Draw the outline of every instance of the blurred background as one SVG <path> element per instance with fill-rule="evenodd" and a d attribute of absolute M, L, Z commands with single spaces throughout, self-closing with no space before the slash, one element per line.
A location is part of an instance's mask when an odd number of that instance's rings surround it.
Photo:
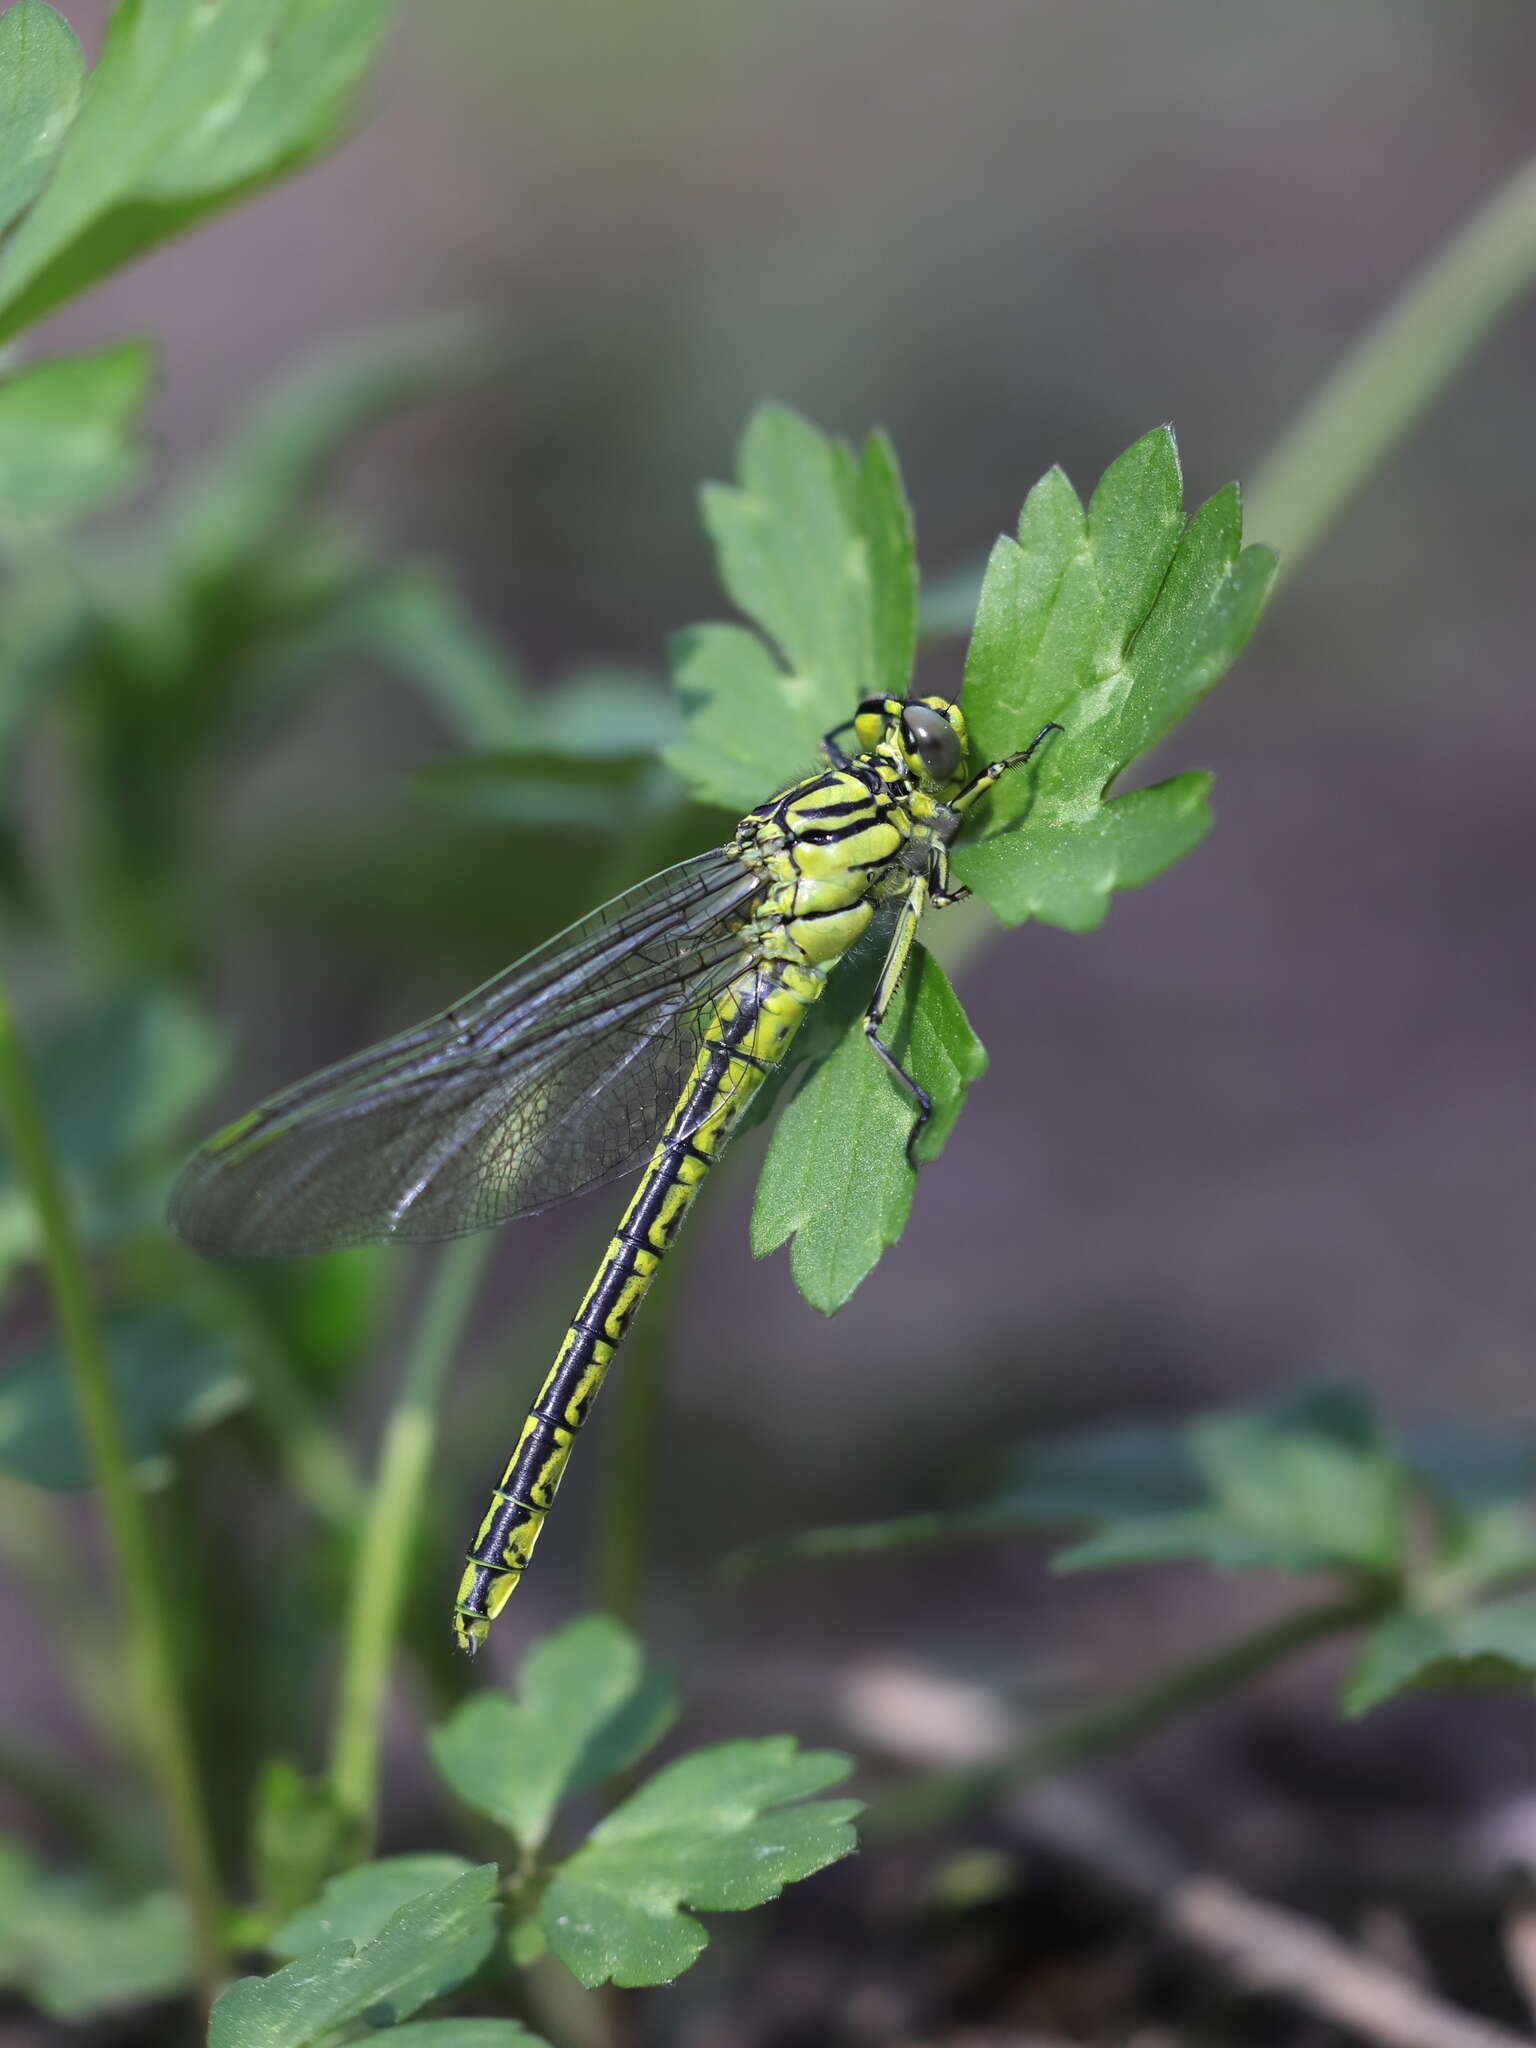
<path fill-rule="evenodd" d="M 1285 423 L 1403 280 L 1532 147 L 1536 16 L 1522 6 L 1392 0 L 1268 9 L 1179 0 L 1134 10 L 1090 0 L 799 0 L 525 8 L 460 0 L 404 12 L 360 131 L 331 160 L 108 282 L 50 324 L 59 349 L 144 332 L 164 346 L 153 424 L 172 488 L 195 476 L 265 388 L 351 336 L 449 309 L 480 317 L 492 366 L 360 438 L 324 499 L 342 532 L 440 573 L 534 690 L 590 664 L 662 675 L 669 632 L 723 611 L 696 514 L 697 483 L 727 475 L 750 407 L 777 395 L 839 433 L 887 426 L 902 458 L 927 575 L 966 570 L 1053 461 L 1083 489 L 1145 428 L 1176 424 L 1191 502 L 1254 470 Z M 1524 308 L 1505 325 L 1271 608 L 1249 653 L 1152 769 L 1214 768 L 1218 830 L 1199 852 L 1081 938 L 1037 926 L 1000 936 L 968 969 L 963 994 L 993 1059 L 943 1159 L 923 1173 L 909 1235 L 835 1321 L 807 1310 L 779 1257 L 754 1265 L 746 1244 L 755 1137 L 694 1221 L 673 1338 L 652 1629 L 709 1713 L 813 1729 L 847 1670 L 893 1656 L 1030 1685 L 1112 1685 L 1198 1643 L 1269 1596 L 1183 1572 L 1053 1583 L 1032 1543 L 718 1583 L 722 1552 L 803 1525 L 894 1513 L 963 1494 L 1002 1446 L 1069 1423 L 1177 1416 L 1330 1371 L 1363 1381 L 1395 1419 L 1451 1414 L 1512 1434 L 1531 1425 L 1532 658 L 1536 637 L 1536 315 Z M 342 644 L 280 717 L 238 721 L 203 766 L 184 886 L 204 945 L 200 981 L 233 1046 L 220 1090 L 186 1130 L 449 999 L 583 907 L 580 891 L 658 862 L 642 816 L 550 823 L 445 801 L 422 772 L 463 745 L 401 665 Z M 1370 1768 L 1469 1810 L 1528 1771 L 1529 1726 L 1498 1701 L 1462 1705 L 1454 1754 L 1423 1704 L 1295 1741 L 1335 1674 L 1306 1667 L 1201 1739 L 1204 1771 L 1243 1773 L 1261 1832 Z M 505 1233 L 448 1423 L 432 1540 L 450 1561 L 618 1203 L 609 1193 Z M 578 1457 L 538 1566 L 490 1652 L 510 1674 L 526 1636 L 584 1597 L 604 1446 Z M 0 1701 L 23 1728 L 66 1713 L 31 1601 L 0 1595 Z M 366 1447 L 416 1281 L 405 1259 L 370 1262 L 377 1371 L 345 1395 L 346 1428 Z M 1220 1832 L 1213 1806 L 1192 1814 L 1169 1740 L 1129 1767 L 1185 1834 Z M 290 1511 L 252 1488 L 236 1543 L 252 1571 L 281 1556 Z M 72 744 L 67 728 L 29 760 L 26 802 L 44 839 L 67 835 L 47 777 Z M 53 998 L 75 970 L 38 951 L 35 996 Z M 958 680 L 961 644 L 925 656 L 933 687 Z"/>

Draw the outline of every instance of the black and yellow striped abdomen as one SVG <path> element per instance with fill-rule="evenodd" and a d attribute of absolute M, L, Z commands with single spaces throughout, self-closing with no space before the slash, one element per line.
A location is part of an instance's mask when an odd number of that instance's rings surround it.
<path fill-rule="evenodd" d="M 611 1362 L 699 1188 L 762 1081 L 782 1057 L 824 981 L 785 962 L 747 970 L 716 1001 L 714 1026 L 675 1109 L 541 1389 L 468 1556 L 455 1607 L 455 1633 L 462 1647 L 476 1650 L 526 1568 L 574 1443 Z"/>

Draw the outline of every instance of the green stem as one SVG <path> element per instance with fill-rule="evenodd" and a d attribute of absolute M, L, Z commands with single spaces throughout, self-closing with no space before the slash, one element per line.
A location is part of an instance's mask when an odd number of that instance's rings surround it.
<path fill-rule="evenodd" d="M 390 1669 L 399 1631 L 426 1480 L 437 1441 L 440 1398 L 447 1371 L 457 1352 L 494 1239 L 486 1233 L 454 1242 L 438 1256 L 397 1396 L 384 1427 L 376 1479 L 358 1537 L 346 1621 L 332 1745 L 331 1784 L 340 1805 L 359 1822 L 359 1856 L 367 1855 L 376 1828 L 383 1727 Z"/>
<path fill-rule="evenodd" d="M 1364 336 L 1274 445 L 1246 495 L 1245 527 L 1253 536 L 1277 548 L 1285 573 L 1295 569 L 1501 316 L 1536 283 L 1536 163 L 1534 158 L 1472 215 Z"/>
<path fill-rule="evenodd" d="M 1221 1699 L 1288 1658 L 1327 1639 L 1369 1624 L 1390 1608 L 1391 1590 L 1370 1587 L 1296 1610 L 1205 1655 L 1178 1665 L 1109 1702 L 1041 1729 L 1012 1754 L 987 1765 L 936 1774 L 896 1789 L 875 1803 L 870 1818 L 875 1827 L 894 1830 L 937 1825 L 989 1801 L 1000 1792 L 1120 1750 L 1168 1722 Z"/>
<path fill-rule="evenodd" d="M 646 1571 L 657 1493 L 658 1457 L 672 1316 L 680 1273 L 681 1247 L 675 1244 L 658 1272 L 625 1348 L 599 1512 L 595 1567 L 595 1591 L 598 1605 L 638 1632 L 644 1620 Z"/>
<path fill-rule="evenodd" d="M 125 1609 L 129 1655 L 148 1761 L 155 1780 L 179 1882 L 187 1906 L 199 1977 L 209 2003 L 223 1980 L 222 1906 L 209 1832 L 178 1687 L 170 1611 L 142 1495 L 137 1488 L 68 1198 L 40 1107 L 27 1055 L 0 987 L 0 1107 L 17 1166 L 40 1220 L 48 1274 L 69 1377 Z"/>

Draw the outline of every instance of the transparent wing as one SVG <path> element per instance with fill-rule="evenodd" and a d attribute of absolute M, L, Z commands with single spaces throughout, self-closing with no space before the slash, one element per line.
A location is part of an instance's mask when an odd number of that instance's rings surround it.
<path fill-rule="evenodd" d="M 188 1163 L 171 1194 L 170 1219 L 178 1234 L 202 1251 L 239 1255 L 309 1253 L 382 1240 L 433 1240 L 463 1234 L 547 1207 L 636 1167 L 657 1141 L 710 1024 L 715 1000 L 746 960 L 739 928 L 761 883 L 730 856 L 718 850 L 680 864 L 615 898 L 440 1015 L 284 1090 L 215 1136 Z"/>

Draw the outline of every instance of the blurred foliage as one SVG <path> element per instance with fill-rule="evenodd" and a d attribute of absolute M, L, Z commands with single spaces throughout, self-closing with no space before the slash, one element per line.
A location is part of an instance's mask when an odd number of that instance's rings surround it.
<path fill-rule="evenodd" d="M 81 92 L 81 62 L 66 22 L 40 0 L 24 0 L 5 17 L 10 26 L 0 56 L 5 98 L 21 132 L 22 156 L 0 189 L 7 219 L 28 208 L 0 255 L 0 339 L 18 332 L 123 263 L 303 163 L 332 140 L 390 13 L 389 0 L 253 0 L 211 11 L 194 0 L 135 0 L 114 10 L 88 92 Z"/>
<path fill-rule="evenodd" d="M 1223 1572 L 1267 1571 L 1335 1581 L 1340 1595 L 1358 1594 L 1370 1624 L 1343 1698 L 1347 1712 L 1364 1712 L 1414 1685 L 1457 1680 L 1528 1682 L 1536 1670 L 1536 1597 L 1511 1591 L 1536 1582 L 1536 1438 L 1481 1435 L 1462 1421 L 1393 1441 L 1365 1395 L 1345 1383 L 1303 1387 L 1258 1410 L 1217 1411 L 1182 1425 L 1120 1425 L 1025 1445 L 1005 1461 L 1000 1483 L 952 1510 L 939 1509 L 882 1522 L 820 1529 L 755 1547 L 728 1562 L 734 1573 L 812 1559 L 883 1555 L 1077 1525 L 1090 1531 L 1054 1559 L 1060 1572 L 1191 1562 Z"/>
<path fill-rule="evenodd" d="M 129 1901 L 116 1900 L 92 1878 L 44 1874 L 15 1842 L 0 1842 L 0 1988 L 21 1991 L 49 2016 L 66 2021 L 155 2000 L 180 1991 L 189 1979 L 190 1963 L 182 1904 L 175 1893 L 160 1891 Z"/>

